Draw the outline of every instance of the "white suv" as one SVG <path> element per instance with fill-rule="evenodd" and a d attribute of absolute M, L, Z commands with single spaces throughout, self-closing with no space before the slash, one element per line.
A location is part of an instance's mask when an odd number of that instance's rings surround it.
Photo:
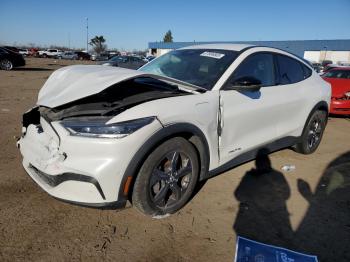
<path fill-rule="evenodd" d="M 268 152 L 287 147 L 293 147 L 299 152 L 306 154 L 314 152 L 320 143 L 327 120 L 331 91 L 330 86 L 303 60 L 289 53 L 274 48 L 228 44 L 194 46 L 172 51 L 154 60 L 137 70 L 90 65 L 68 66 L 55 71 L 45 83 L 38 96 L 37 106 L 23 115 L 23 134 L 18 143 L 23 157 L 23 166 L 33 180 L 52 196 L 73 203 L 90 206 L 124 206 L 128 199 L 142 212 L 149 215 L 156 215 L 176 212 L 188 201 L 197 183 L 254 158 L 261 148 Z"/>
<path fill-rule="evenodd" d="M 38 52 L 40 57 L 46 58 L 50 57 L 48 58 L 57 58 L 62 55 L 63 52 L 61 50 L 55 49 L 48 49 L 44 51 L 40 51 Z"/>

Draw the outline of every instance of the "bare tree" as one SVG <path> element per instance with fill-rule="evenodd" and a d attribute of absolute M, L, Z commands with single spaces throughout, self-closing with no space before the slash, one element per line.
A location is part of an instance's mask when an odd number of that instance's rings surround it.
<path fill-rule="evenodd" d="M 93 46 L 94 51 L 98 54 L 102 53 L 103 52 L 107 49 L 107 45 L 103 43 L 107 42 L 106 41 L 103 36 L 95 36 L 95 37 L 91 39 L 89 44 L 92 46 Z"/>
<path fill-rule="evenodd" d="M 173 39 L 171 30 L 168 30 L 164 36 L 163 41 L 166 42 L 173 42 Z"/>

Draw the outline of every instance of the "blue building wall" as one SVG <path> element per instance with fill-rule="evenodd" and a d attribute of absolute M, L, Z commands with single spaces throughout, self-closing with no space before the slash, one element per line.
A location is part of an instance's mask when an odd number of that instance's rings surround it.
<path fill-rule="evenodd" d="M 160 42 L 150 42 L 148 45 L 149 49 L 176 49 L 192 45 L 222 43 L 250 44 L 255 45 L 273 47 L 288 51 L 297 55 L 303 57 L 305 51 L 323 51 L 327 50 L 336 51 L 350 51 L 350 39 L 344 39 L 340 40 L 302 40 L 280 41 L 234 41 L 200 42 L 174 42 L 170 43 Z"/>

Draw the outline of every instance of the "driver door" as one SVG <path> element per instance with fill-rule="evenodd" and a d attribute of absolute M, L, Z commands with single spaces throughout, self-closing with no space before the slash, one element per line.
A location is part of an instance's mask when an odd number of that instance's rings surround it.
<path fill-rule="evenodd" d="M 264 52 L 262 53 L 255 53 L 245 58 L 232 74 L 227 83 L 220 91 L 221 134 L 219 138 L 220 165 L 224 164 L 241 154 L 258 148 L 276 139 L 277 133 L 276 121 L 279 111 L 280 104 L 276 98 L 276 75 L 273 55 L 269 53 Z M 251 91 L 242 88 L 238 90 L 233 90 L 228 87 L 243 78 L 253 78 L 261 82 L 261 90 Z"/>

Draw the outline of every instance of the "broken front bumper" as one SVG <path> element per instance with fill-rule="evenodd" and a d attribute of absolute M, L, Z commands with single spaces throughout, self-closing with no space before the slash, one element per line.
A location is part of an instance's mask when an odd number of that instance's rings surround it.
<path fill-rule="evenodd" d="M 126 196 L 120 194 L 124 172 L 133 156 L 137 151 L 143 142 L 140 137 L 146 139 L 162 126 L 157 121 L 139 130 L 133 134 L 121 139 L 90 138 L 70 136 L 68 132 L 57 122 L 48 123 L 44 118 L 40 118 L 40 124 L 29 124 L 26 129 L 25 133 L 17 143 L 23 156 L 23 166 L 32 179 L 45 191 L 56 198 L 81 205 L 96 206 L 123 206 L 126 202 Z"/>

